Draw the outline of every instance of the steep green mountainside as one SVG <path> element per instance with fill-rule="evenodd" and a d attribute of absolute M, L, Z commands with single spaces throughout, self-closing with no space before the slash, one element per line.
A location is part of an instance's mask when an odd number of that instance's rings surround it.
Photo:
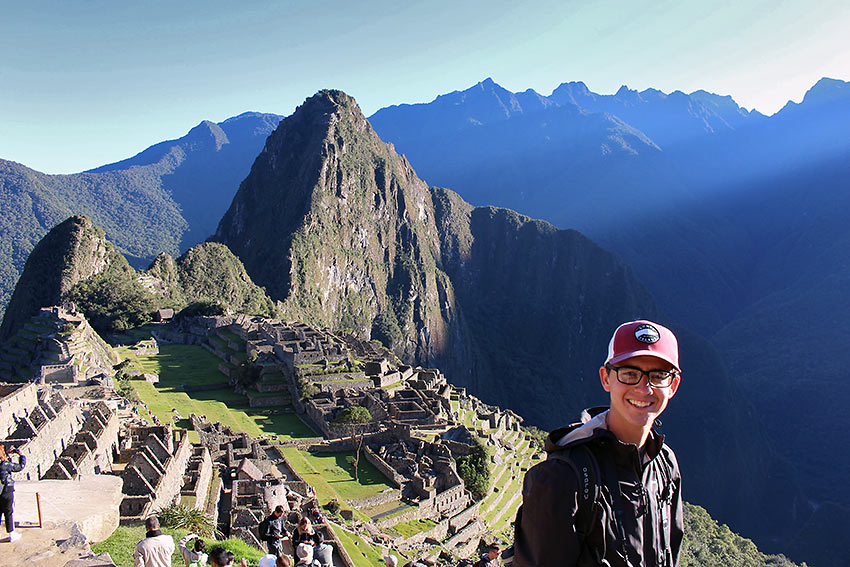
<path fill-rule="evenodd" d="M 666 319 L 646 289 L 620 260 L 575 231 L 565 231 L 504 209 L 472 207 L 449 189 L 430 189 L 418 178 L 406 160 L 378 138 L 352 98 L 338 91 L 322 91 L 308 100 L 272 134 L 219 226 L 215 239 L 227 245 L 242 260 L 249 275 L 283 305 L 286 317 L 381 339 L 405 360 L 439 366 L 455 384 L 466 386 L 483 399 L 515 410 L 533 424 L 549 429 L 573 420 L 585 406 L 606 403 L 596 375 L 613 328 L 620 322 L 639 317 Z M 687 378 L 665 417 L 665 427 L 689 480 L 688 499 L 706 505 L 722 521 L 773 544 L 789 535 L 810 513 L 786 464 L 777 459 L 754 412 L 729 378 L 715 350 L 707 342 L 679 328 Z M 717 467 L 717 454 L 724 454 L 724 466 Z"/>
<path fill-rule="evenodd" d="M 192 247 L 176 261 L 164 253 L 157 257 L 145 275 L 159 281 L 162 285 L 155 285 L 154 289 L 159 289 L 170 306 L 180 309 L 194 303 L 206 302 L 220 304 L 236 312 L 262 315 L 270 317 L 276 315 L 276 307 L 266 294 L 264 290 L 255 284 L 247 274 L 241 261 L 225 246 L 219 243 L 207 242 Z"/>
<path fill-rule="evenodd" d="M 760 552 L 752 541 L 732 532 L 726 525 L 717 524 L 703 507 L 684 503 L 685 536 L 679 564 L 683 567 L 792 567 L 796 565 L 783 555 L 767 555 Z"/>
<path fill-rule="evenodd" d="M 176 260 L 163 253 L 158 256 L 146 273 L 137 273 L 107 239 L 103 230 L 93 224 L 88 217 L 78 215 L 69 218 L 52 229 L 36 246 L 26 263 L 0 327 L 0 341 L 10 340 L 41 308 L 73 301 L 98 332 L 122 330 L 148 322 L 156 309 L 168 307 L 179 310 L 192 304 L 211 303 L 235 312 L 271 316 L 277 313 L 276 307 L 261 288 L 253 283 L 239 260 L 223 245 L 216 243 L 202 243 L 190 249 Z"/>
<path fill-rule="evenodd" d="M 102 229 L 94 225 L 88 217 L 74 215 L 56 226 L 37 244 L 27 260 L 22 274 L 15 289 L 0 327 L 0 340 L 5 340 L 13 335 L 43 307 L 58 305 L 67 299 L 75 285 L 105 272 L 128 272 L 132 270 L 125 260 L 106 239 Z"/>
<path fill-rule="evenodd" d="M 217 124 L 205 120 L 182 138 L 158 144 L 127 160 L 82 173 L 67 175 L 46 175 L 14 162 L 0 159 L 0 271 L 0 313 L 5 307 L 30 251 L 49 229 L 72 214 L 86 214 L 105 230 L 111 242 L 137 266 L 144 266 L 162 251 L 174 255 L 203 240 L 211 234 L 268 135 L 281 117 L 272 114 L 246 113 Z"/>

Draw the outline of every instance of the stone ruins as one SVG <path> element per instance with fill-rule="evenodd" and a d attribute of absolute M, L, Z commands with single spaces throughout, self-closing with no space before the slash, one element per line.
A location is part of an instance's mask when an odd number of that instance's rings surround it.
<path fill-rule="evenodd" d="M 355 565 L 325 521 L 314 489 L 293 469 L 284 454 L 292 447 L 318 453 L 350 452 L 355 445 L 352 430 L 333 421 L 346 407 L 359 406 L 369 409 L 371 422 L 358 426 L 355 433 L 363 439 L 363 458 L 381 472 L 393 488 L 371 497 L 347 501 L 348 506 L 373 519 L 360 531 L 377 543 L 415 552 L 439 542 L 462 557 L 474 553 L 486 530 L 477 506 L 457 471 L 456 458 L 470 453 L 475 439 L 452 407 L 461 407 L 475 416 L 473 427 L 490 431 L 495 459 L 501 459 L 505 448 L 497 441 L 508 432 L 519 431 L 521 419 L 513 413 L 488 406 L 449 384 L 439 370 L 406 366 L 378 344 L 298 324 L 245 316 L 193 317 L 158 325 L 152 338 L 131 347 L 137 355 L 156 354 L 163 342 L 201 345 L 218 357 L 223 379 L 200 386 L 183 386 L 186 391 L 231 387 L 248 398 L 250 406 L 294 412 L 318 434 L 314 438 L 293 440 L 257 439 L 194 415 L 188 418 L 201 443 L 192 445 L 188 431 L 169 424 L 150 424 L 120 396 L 87 398 L 85 384 L 110 384 L 118 358 L 73 308 L 46 308 L 0 351 L 0 375 L 28 382 L 0 385 L 0 438 L 20 449 L 30 462 L 20 478 L 72 480 L 100 473 L 121 477 L 120 522 L 138 521 L 173 503 L 181 502 L 211 514 L 221 531 L 263 548 L 256 526 L 279 504 L 285 508 L 287 529 L 293 529 L 300 515 L 310 515 L 335 549 L 334 563 L 348 567 Z M 410 537 L 393 537 L 382 529 L 419 520 L 433 521 L 433 527 Z M 138 373 L 137 378 L 156 383 L 159 377 Z"/>

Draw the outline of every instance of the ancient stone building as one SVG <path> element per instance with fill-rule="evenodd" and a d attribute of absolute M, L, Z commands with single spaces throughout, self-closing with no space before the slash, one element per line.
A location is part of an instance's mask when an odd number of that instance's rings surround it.
<path fill-rule="evenodd" d="M 33 317 L 19 331 L 0 346 L 0 379 L 38 380 L 42 383 L 48 382 L 71 383 L 83 382 L 96 377 L 113 376 L 112 366 L 118 362 L 118 356 L 97 334 L 82 315 L 74 310 L 73 306 L 63 307 L 55 306 L 41 309 L 38 315 Z"/>
<path fill-rule="evenodd" d="M 113 460 L 118 456 L 118 442 L 119 420 L 116 413 L 104 401 L 92 405 L 84 412 L 88 414 L 82 427 L 43 476 L 45 478 L 63 480 L 72 480 L 83 474 L 98 474 L 111 471 Z"/>
<path fill-rule="evenodd" d="M 213 463 L 209 452 L 205 446 L 193 447 L 191 452 L 183 478 L 183 485 L 180 492 L 180 496 L 190 497 L 194 497 L 194 507 L 200 510 L 204 509 L 206 503 L 211 481 L 213 476 Z"/>
<path fill-rule="evenodd" d="M 165 507 L 179 499 L 180 492 L 184 484 L 184 474 L 192 452 L 187 431 L 181 429 L 173 430 L 169 424 L 164 426 L 132 427 L 130 434 L 130 450 L 124 453 L 132 455 L 122 474 L 124 499 L 121 504 L 120 510 L 122 522 L 144 519 L 153 510 Z"/>
<path fill-rule="evenodd" d="M 4 443 L 17 447 L 28 460 L 26 468 L 14 477 L 22 479 L 32 480 L 44 478 L 72 479 L 81 474 L 91 474 L 109 471 L 118 446 L 118 421 L 115 411 L 102 401 L 88 403 L 80 401 L 69 402 L 60 389 L 29 383 L 25 384 L 0 384 L 0 438 Z"/>

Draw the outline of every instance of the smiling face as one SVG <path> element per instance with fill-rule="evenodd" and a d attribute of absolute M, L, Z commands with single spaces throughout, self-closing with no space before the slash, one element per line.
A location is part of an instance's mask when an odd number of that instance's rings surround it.
<path fill-rule="evenodd" d="M 600 370 L 600 377 L 603 387 L 610 395 L 610 410 L 608 414 L 608 427 L 621 442 L 635 444 L 639 447 L 643 446 L 655 420 L 664 411 L 670 398 L 674 397 L 680 382 L 678 374 L 668 388 L 654 388 L 648 385 L 648 378 L 644 375 L 638 384 L 632 385 L 622 384 L 617 378 L 616 371 L 607 369 L 603 366 Z M 638 356 L 621 361 L 614 365 L 635 367 L 647 372 L 653 370 L 673 370 L 673 366 L 669 363 L 653 356 Z"/>

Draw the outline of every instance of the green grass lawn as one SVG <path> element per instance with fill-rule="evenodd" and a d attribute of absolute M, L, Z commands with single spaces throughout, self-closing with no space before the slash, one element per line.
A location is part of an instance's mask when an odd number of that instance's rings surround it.
<path fill-rule="evenodd" d="M 333 527 L 332 529 L 348 553 L 351 559 L 357 567 L 383 567 L 384 563 L 381 553 L 358 536 L 338 527 Z"/>
<path fill-rule="evenodd" d="M 304 452 L 304 457 L 314 471 L 323 476 L 339 496 L 345 500 L 352 500 L 369 497 L 395 487 L 388 482 L 387 478 L 362 456 L 359 463 L 359 480 L 354 480 L 353 452 L 321 454 Z"/>
<path fill-rule="evenodd" d="M 161 345 L 159 355 L 136 356 L 123 351 L 121 355 L 132 360 L 142 372 L 159 374 L 160 380 L 156 386 L 136 379 L 131 382 L 152 413 L 164 423 L 171 421 L 172 409 L 176 409 L 186 421 L 190 413 L 204 416 L 211 421 L 218 422 L 253 436 L 272 435 L 288 438 L 305 438 L 317 435 L 293 413 L 271 414 L 268 408 L 250 408 L 247 397 L 237 394 L 229 389 L 219 389 L 207 391 L 183 392 L 183 385 L 195 386 L 221 382 L 227 380 L 218 370 L 219 359 L 202 347 L 194 345 Z M 190 438 L 194 443 L 198 441 L 196 433 L 192 432 Z M 192 428 L 187 421 L 178 423 L 182 427 Z"/>
<path fill-rule="evenodd" d="M 393 530 L 406 538 L 412 537 L 412 536 L 432 528 L 438 524 L 434 520 L 416 520 L 400 523 L 393 526 Z"/>
<path fill-rule="evenodd" d="M 90 546 L 95 553 L 101 553 L 108 552 L 114 563 L 119 567 L 133 567 L 133 553 L 136 549 L 136 544 L 145 538 L 145 525 L 141 522 L 118 527 L 107 540 Z M 237 558 L 232 562 L 237 566 L 243 557 L 248 560 L 248 565 L 255 566 L 265 553 L 260 549 L 249 545 L 241 540 L 232 538 L 221 541 L 203 538 L 208 548 L 220 546 L 232 552 Z M 177 541 L 189 532 L 185 530 L 174 530 L 170 528 L 162 528 L 162 533 L 172 536 L 174 540 L 174 552 L 171 556 L 171 565 L 183 565 L 183 560 L 177 547 Z"/>

